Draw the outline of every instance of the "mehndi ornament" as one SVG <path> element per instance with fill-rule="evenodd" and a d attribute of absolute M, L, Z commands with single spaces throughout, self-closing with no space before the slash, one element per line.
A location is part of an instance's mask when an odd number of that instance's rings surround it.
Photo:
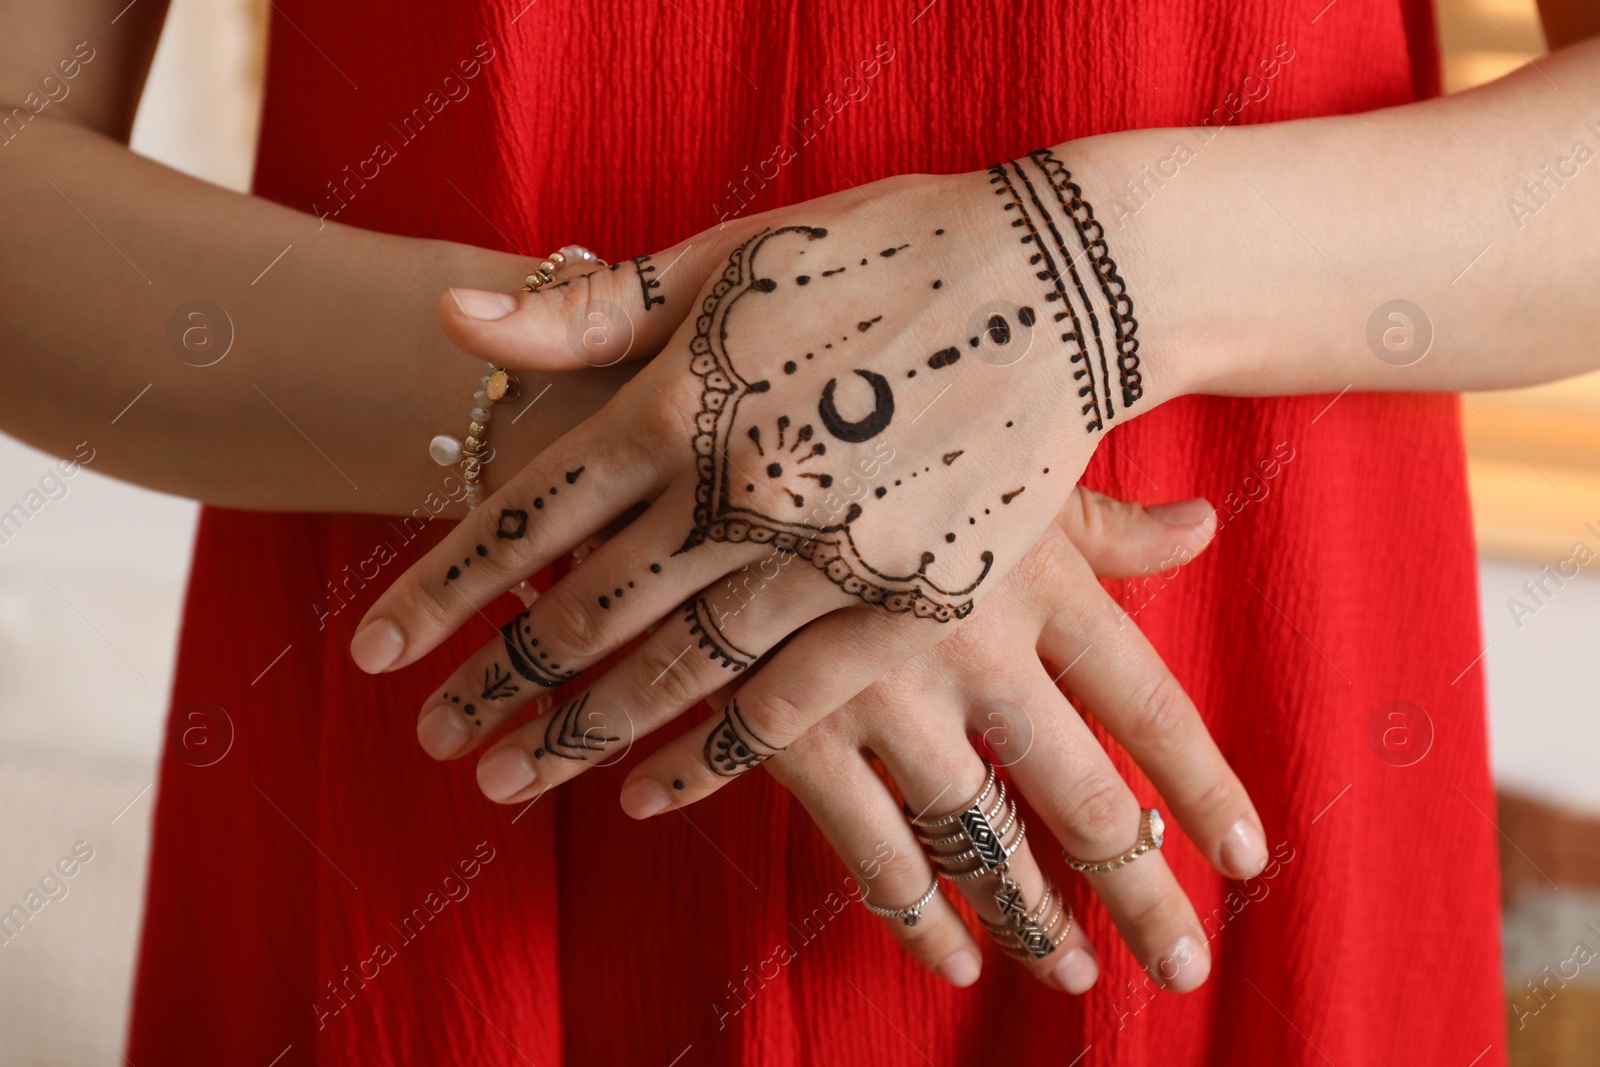
<path fill-rule="evenodd" d="M 1018 960 L 1043 959 L 1055 950 L 1071 930 L 1072 913 L 1046 875 L 1043 898 L 1034 906 L 1027 905 L 1020 885 L 1010 877 L 1009 860 L 1023 844 L 1026 829 L 993 765 L 986 760 L 987 778 L 977 795 L 961 809 L 943 816 L 911 820 L 919 841 L 945 877 L 958 881 L 994 878 L 994 902 L 1003 920 L 999 923 L 983 922 L 1002 949 Z"/>

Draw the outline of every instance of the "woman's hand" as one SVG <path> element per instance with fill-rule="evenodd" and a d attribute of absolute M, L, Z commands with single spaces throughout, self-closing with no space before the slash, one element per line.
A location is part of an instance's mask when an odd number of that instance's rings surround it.
<path fill-rule="evenodd" d="M 688 607 L 592 684 L 586 710 L 628 714 L 639 733 L 652 730 L 750 667 L 727 712 L 700 732 L 710 777 L 727 778 L 770 757 L 873 680 L 946 636 L 1029 550 L 1066 500 L 1101 431 L 1175 389 L 1139 362 L 1132 303 L 1092 213 L 1057 156 L 1045 151 L 973 175 L 895 179 L 776 212 L 535 294 L 459 293 L 444 309 L 446 331 L 477 354 L 507 365 L 560 362 L 526 353 L 556 347 L 598 312 L 631 324 L 585 351 L 594 363 L 665 346 L 601 413 L 545 451 L 378 599 L 351 645 L 356 662 L 371 672 L 410 664 L 496 597 L 641 503 L 643 512 L 459 670 L 432 699 L 436 755 L 463 750 L 546 687 L 563 683 L 686 603 Z M 486 794 L 508 803 L 570 776 L 604 740 L 567 738 L 566 712 L 530 728 L 548 730 L 550 744 L 531 751 L 586 759 L 516 760 L 503 749 L 479 768 Z M 749 593 L 743 609 L 721 620 L 708 617 L 706 597 L 723 585 Z M 465 693 L 477 697 L 470 720 L 448 714 Z M 742 737 L 734 759 L 723 751 L 730 734 Z"/>
<path fill-rule="evenodd" d="M 1207 546 L 1215 529 L 1214 515 L 1202 500 L 1145 509 L 1080 490 L 1040 542 L 949 640 L 884 677 L 766 764 L 803 804 L 863 886 L 867 903 L 896 910 L 918 902 L 933 880 L 933 868 L 913 834 L 906 814 L 940 815 L 957 809 L 980 790 L 986 775 L 973 738 L 1043 823 L 1025 838 L 1037 850 L 1051 838 L 1074 857 L 1098 860 L 1118 854 L 1138 838 L 1141 805 L 1061 689 L 1080 701 L 1138 762 L 1200 852 L 1226 876 L 1243 879 L 1259 874 L 1268 858 L 1255 809 L 1177 681 L 1095 577 L 1146 575 L 1184 565 Z M 1209 949 L 1194 911 L 1158 852 L 1115 871 L 1085 875 L 1137 959 L 1164 987 L 1181 993 L 1199 986 L 1209 973 Z M 912 925 L 888 916 L 886 926 L 919 961 L 958 986 L 978 979 L 980 951 L 971 932 L 947 899 L 935 896 Z M 1074 922 L 1054 953 L 1020 956 L 1030 972 L 1057 989 L 1082 994 L 1099 972 L 1094 948 Z M 675 774 L 693 783 L 703 770 L 691 745 L 672 742 L 632 770 L 624 793 L 646 791 L 679 805 L 696 790 L 674 790 Z M 1021 887 L 1025 904 L 1034 908 L 1045 894 L 1046 879 L 1026 843 L 1010 859 L 1009 876 Z M 1003 925 L 993 877 L 951 882 L 985 921 Z M 880 761 L 894 785 L 884 783 L 871 760 Z"/>

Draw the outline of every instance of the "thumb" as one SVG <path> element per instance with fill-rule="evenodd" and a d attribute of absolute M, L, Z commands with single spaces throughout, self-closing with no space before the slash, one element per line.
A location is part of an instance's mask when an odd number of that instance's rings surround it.
<path fill-rule="evenodd" d="M 662 348 L 696 305 L 708 272 L 720 261 L 718 242 L 703 234 L 658 253 L 645 255 L 579 274 L 571 262 L 563 264 L 554 281 L 534 292 L 524 288 L 512 293 L 452 288 L 441 295 L 438 311 L 443 330 L 453 343 L 472 355 L 507 368 L 560 371 L 606 366 L 652 356 Z"/>
<path fill-rule="evenodd" d="M 1209 546 L 1218 528 L 1215 510 L 1202 498 L 1144 506 L 1134 502 L 1120 500 L 1080 487 L 1074 489 L 1056 521 L 1100 578 L 1123 578 L 1169 570 L 1192 560 Z"/>

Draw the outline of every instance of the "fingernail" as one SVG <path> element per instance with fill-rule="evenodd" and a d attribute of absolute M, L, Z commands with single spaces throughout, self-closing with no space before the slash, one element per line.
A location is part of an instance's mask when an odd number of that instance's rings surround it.
<path fill-rule="evenodd" d="M 370 621 L 351 638 L 350 655 L 359 668 L 370 674 L 381 673 L 396 661 L 404 650 L 405 640 L 403 632 L 392 620 L 381 618 Z"/>
<path fill-rule="evenodd" d="M 515 298 L 505 293 L 465 289 L 450 288 L 450 292 L 460 311 L 469 318 L 482 321 L 495 321 L 503 318 L 516 309 L 517 303 Z"/>
<path fill-rule="evenodd" d="M 1187 936 L 1180 939 L 1175 946 L 1150 968 L 1151 975 L 1163 988 L 1176 992 L 1187 992 L 1199 987 L 1209 974 L 1209 961 L 1204 952 L 1192 938 Z"/>
<path fill-rule="evenodd" d="M 1208 501 L 1202 497 L 1194 499 L 1150 505 L 1145 508 L 1147 514 L 1166 524 L 1180 526 L 1192 526 L 1205 520 L 1213 510 Z"/>
<path fill-rule="evenodd" d="M 508 747 L 493 752 L 480 761 L 477 768 L 477 780 L 481 790 L 491 801 L 503 802 L 523 791 L 535 781 L 536 771 L 527 753 L 520 748 Z"/>
<path fill-rule="evenodd" d="M 962 988 L 968 987 L 977 981 L 981 971 L 979 963 L 975 956 L 967 950 L 961 950 L 952 955 L 939 964 L 936 970 L 938 974 L 953 985 Z"/>
<path fill-rule="evenodd" d="M 1259 830 L 1248 820 L 1242 819 L 1234 824 L 1221 843 L 1221 859 L 1228 874 L 1237 879 L 1251 878 L 1260 873 L 1267 864 L 1268 858 L 1265 842 Z"/>
<path fill-rule="evenodd" d="M 459 753 L 470 741 L 472 734 L 461 711 L 456 707 L 446 704 L 434 708 L 418 721 L 417 734 L 420 745 L 433 758 L 442 760 L 451 758 Z"/>
<path fill-rule="evenodd" d="M 625 786 L 620 794 L 620 803 L 626 814 L 635 819 L 642 820 L 658 814 L 668 806 L 668 797 L 658 785 L 649 779 L 638 779 Z"/>
<path fill-rule="evenodd" d="M 1088 991 L 1094 984 L 1098 976 L 1098 965 L 1092 956 L 1086 951 L 1080 948 L 1074 948 L 1068 952 L 1050 973 L 1051 982 L 1059 989 L 1071 994 L 1080 995 Z"/>

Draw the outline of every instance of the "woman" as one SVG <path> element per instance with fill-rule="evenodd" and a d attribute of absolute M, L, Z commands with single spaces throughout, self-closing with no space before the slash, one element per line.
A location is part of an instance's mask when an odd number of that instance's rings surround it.
<path fill-rule="evenodd" d="M 1107 442 L 1084 479 L 1123 496 L 1200 494 L 1223 503 L 1231 536 L 1138 612 L 1260 806 L 1276 863 L 1239 894 L 1210 872 L 1224 835 L 1162 850 L 1194 905 L 1212 980 L 1184 998 L 1161 995 L 1121 950 L 1087 887 L 1046 857 L 1100 960 L 1096 992 L 1072 1001 L 1003 963 L 962 993 L 906 962 L 865 912 L 830 905 L 849 885 L 813 829 L 762 776 L 673 821 L 631 825 L 613 808 L 614 783 L 592 774 L 531 807 L 487 811 L 466 773 L 438 774 L 389 712 L 417 701 L 417 682 L 359 676 L 323 630 L 352 634 L 359 609 L 439 536 L 383 520 L 205 512 L 174 701 L 226 707 L 238 731 L 228 758 L 195 768 L 174 747 L 164 769 L 132 1059 L 433 1062 L 445 1056 L 586 1062 L 905 1062 L 1029 1059 L 1352 1061 L 1497 1061 L 1493 846 L 1478 690 L 1451 684 L 1478 653 L 1454 404 L 1447 398 L 1362 395 L 1360 388 L 1481 386 L 1498 368 L 1468 360 L 1457 380 L 1377 378 L 1322 323 L 1347 323 L 1358 352 L 1374 297 L 1348 296 L 1318 256 L 1406 286 L 1459 243 L 1389 211 L 1396 190 L 1467 202 L 1489 185 L 1424 182 L 1421 166 L 1377 169 L 1397 130 L 1439 160 L 1467 151 L 1445 123 L 1490 124 L 1524 147 L 1544 133 L 1528 74 L 1501 89 L 1400 119 L 1203 140 L 1177 161 L 1170 132 L 1113 139 L 1091 171 L 1128 177 L 1123 274 L 1144 279 L 1146 351 L 1190 309 L 1204 312 L 1191 355 L 1312 351 L 1326 366 L 1282 358 L 1215 381 L 1234 392 L 1327 390 L 1328 364 L 1358 391 L 1294 401 L 1179 400 Z M 87 393 L 110 414 L 154 378 L 115 462 L 124 475 L 236 507 L 429 515 L 445 508 L 422 447 L 461 418 L 482 365 L 447 361 L 426 307 L 446 284 L 495 292 L 526 272 L 525 261 L 414 240 L 445 237 L 533 251 L 578 238 L 612 259 L 774 206 L 898 173 L 972 171 L 1070 136 L 1211 118 L 1210 127 L 1406 103 L 1433 83 L 1426 9 L 1348 3 L 1280 25 L 1278 12 L 1229 10 L 1197 71 L 1194 36 L 1103 11 L 1007 10 L 1004 26 L 936 5 L 917 13 L 825 8 L 780 34 L 769 19 L 666 5 L 615 15 L 536 6 L 382 22 L 279 5 L 256 192 L 302 214 L 200 188 L 117 148 L 154 25 L 149 11 L 51 15 L 63 24 L 10 39 L 7 70 L 57 64 L 52 48 L 111 34 L 106 79 L 61 116 L 32 105 L 3 180 L 26 201 L 6 315 L 23 356 L 7 363 L 7 430 L 65 451 L 78 438 L 69 398 L 43 385 L 46 355 L 67 348 L 95 359 Z M 1587 317 L 1569 281 L 1585 265 L 1548 230 L 1506 250 L 1499 277 L 1537 280 L 1555 306 L 1539 376 L 1579 370 Z M 562 377 L 524 436 L 497 420 L 489 489 L 600 405 L 628 369 Z M 1384 763 L 1361 740 L 1369 711 L 1400 695 L 1426 705 L 1440 727 L 1429 759 L 1403 770 Z M 163 331 L 169 313 L 206 294 L 237 323 L 240 350 L 204 369 L 171 358 Z M 1521 352 L 1526 327 L 1472 290 L 1447 287 L 1477 244 L 1421 300 Z M 1593 100 L 1594 51 L 1576 50 L 1545 68 Z M 440 677 L 494 634 L 482 623 L 442 649 Z M 1362 221 L 1402 231 L 1385 273 L 1362 232 Z M 1575 230 L 1594 220 L 1594 199 L 1575 186 L 1564 195 Z M 1420 841 L 1449 857 L 1432 879 L 1412 859 Z M 94 297 L 56 291 L 69 261 Z M 1326 182 L 1341 161 L 1378 190 Z M 1113 214 L 1109 179 L 1087 194 L 1104 221 Z M 116 196 L 64 175 L 115 174 Z M 112 360 L 126 323 L 136 325 L 133 359 Z M 1348 210 L 1353 227 L 1321 219 L 1319 198 Z M 1102 879 L 1160 871 L 1156 854 Z M 363 47 L 404 25 L 404 49 Z M 1308 252 L 1289 219 L 1321 224 Z M 1294 150 L 1314 157 L 1320 174 L 1295 175 Z M 407 241 L 346 230 L 338 222 L 409 234 Z M 728 189 L 700 221 L 706 187 Z M 527 397 L 554 379 L 523 373 Z M 912 703 L 891 694 L 863 715 Z M 1123 759 L 1142 802 L 1154 796 Z"/>

